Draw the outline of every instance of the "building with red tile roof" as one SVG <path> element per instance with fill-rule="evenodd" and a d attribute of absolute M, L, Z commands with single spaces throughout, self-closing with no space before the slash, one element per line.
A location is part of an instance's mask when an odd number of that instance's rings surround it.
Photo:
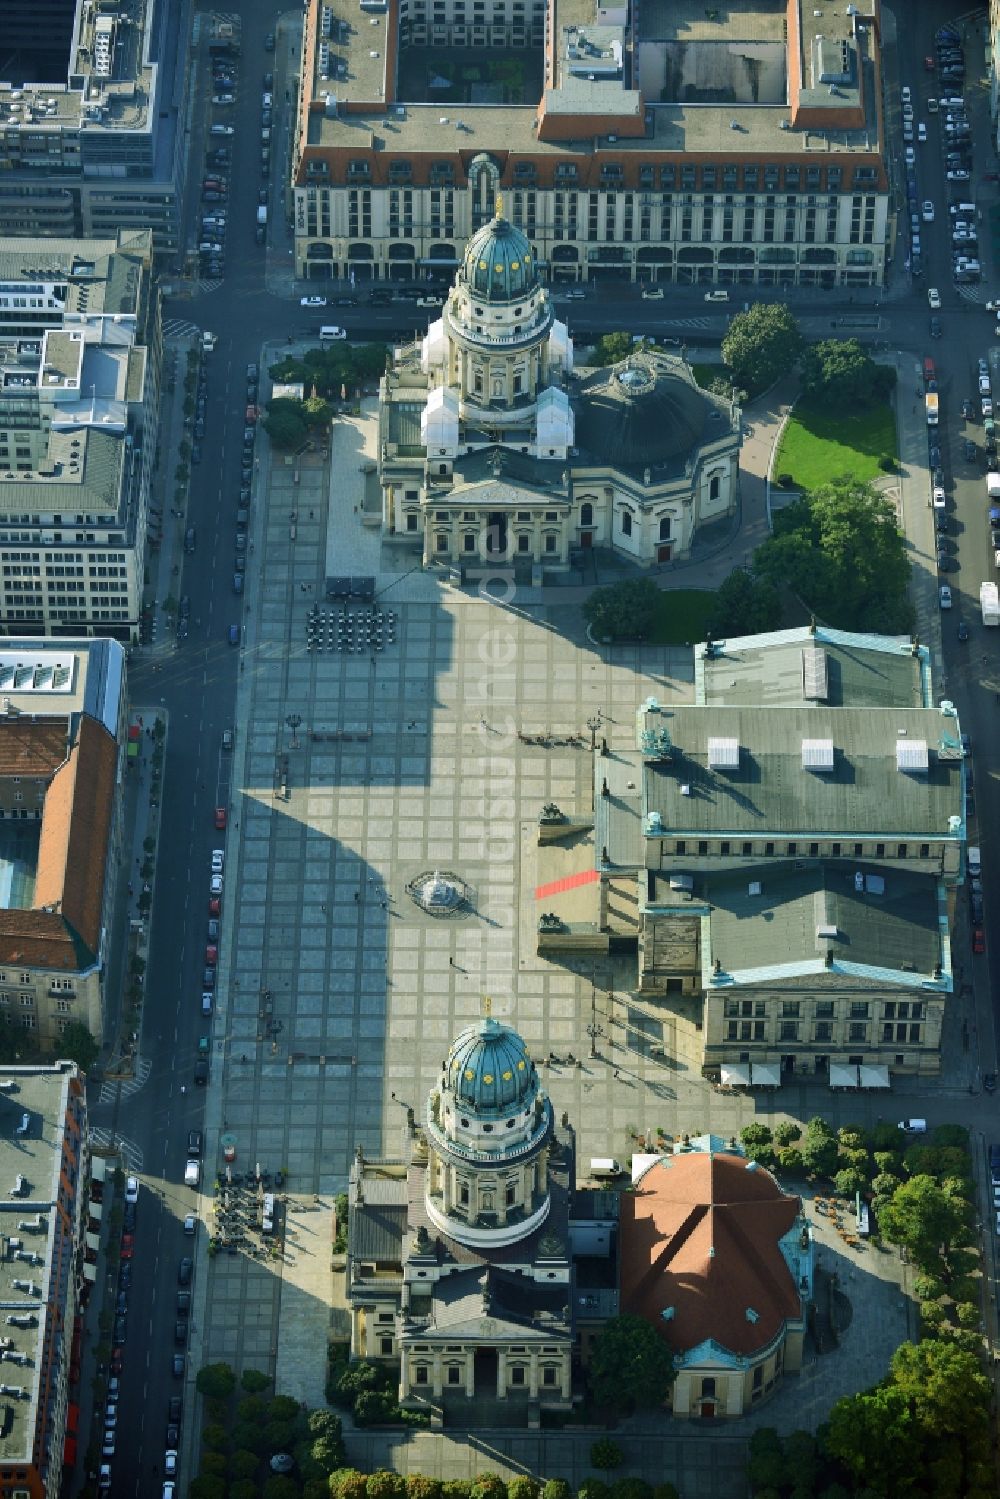
<path fill-rule="evenodd" d="M 768 1396 L 785 1372 L 799 1371 L 806 1317 L 813 1284 L 813 1239 L 800 1198 L 785 1194 L 768 1171 L 710 1137 L 674 1154 L 637 1160 L 633 1166 L 634 1191 L 620 1196 L 620 1266 L 621 1312 L 644 1317 L 671 1347 L 677 1372 L 672 1398 L 675 1416 L 739 1417 Z"/>

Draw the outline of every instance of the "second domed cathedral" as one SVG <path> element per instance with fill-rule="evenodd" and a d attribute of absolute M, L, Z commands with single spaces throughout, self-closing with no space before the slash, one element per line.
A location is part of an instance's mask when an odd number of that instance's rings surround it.
<path fill-rule="evenodd" d="M 531 576 L 568 571 L 589 548 L 604 547 L 647 567 L 688 557 L 700 526 L 724 519 L 737 506 L 740 412 L 734 403 L 700 389 L 680 351 L 642 342 L 620 365 L 574 373 L 574 346 L 567 324 L 557 317 L 528 238 L 505 218 L 498 202 L 496 216 L 470 239 L 443 309 L 421 340 L 397 350 L 381 388 L 378 474 L 382 497 L 382 524 L 385 537 L 420 548 L 423 563 L 455 566 L 507 562 Z"/>

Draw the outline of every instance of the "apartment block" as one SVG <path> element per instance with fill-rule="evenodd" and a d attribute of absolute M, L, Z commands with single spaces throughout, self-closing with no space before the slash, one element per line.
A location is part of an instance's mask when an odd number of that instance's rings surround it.
<path fill-rule="evenodd" d="M 825 0 L 751 0 L 741 7 L 706 8 L 689 0 L 606 6 L 587 0 L 368 0 L 359 12 L 314 0 L 307 6 L 293 176 L 297 275 L 387 280 L 450 276 L 471 236 L 489 221 L 502 191 L 505 213 L 530 239 L 536 263 L 552 283 L 631 281 L 713 286 L 876 286 L 884 280 L 888 200 L 877 5 L 866 13 Z"/>
<path fill-rule="evenodd" d="M 62 1484 L 67 1440 L 71 1445 L 78 1412 L 71 1400 L 74 1331 L 83 1283 L 82 1262 L 83 1211 L 89 1164 L 85 1079 L 73 1061 L 59 1061 L 50 1066 L 3 1068 L 0 1073 L 0 1297 L 2 1304 L 4 1381 L 0 1388 L 0 1494 L 9 1499 L 56 1499 Z"/>
<path fill-rule="evenodd" d="M 127 641 L 137 638 L 160 388 L 161 351 L 158 297 L 152 285 L 152 239 L 148 230 L 120 231 L 112 241 L 12 240 L 0 252 L 0 635 L 105 635 Z"/>

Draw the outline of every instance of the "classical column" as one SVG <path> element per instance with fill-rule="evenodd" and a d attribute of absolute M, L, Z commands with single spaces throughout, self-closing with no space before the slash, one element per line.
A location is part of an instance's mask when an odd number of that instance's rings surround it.
<path fill-rule="evenodd" d="M 409 1365 L 409 1348 L 405 1344 L 401 1346 L 400 1354 L 401 1358 L 398 1393 L 397 1397 L 400 1401 L 409 1395 L 409 1382 L 410 1378 Z"/>
<path fill-rule="evenodd" d="M 533 1349 L 530 1352 L 529 1381 L 529 1392 L 532 1399 L 537 1398 L 539 1386 L 539 1375 L 538 1354 L 537 1350 Z"/>
<path fill-rule="evenodd" d="M 497 1355 L 497 1371 L 495 1395 L 497 1399 L 506 1398 L 507 1368 L 507 1350 L 498 1348 Z"/>
<path fill-rule="evenodd" d="M 467 1398 L 472 1399 L 475 1394 L 475 1354 L 473 1349 L 465 1348 L 465 1393 Z"/>
<path fill-rule="evenodd" d="M 442 1356 L 440 1350 L 435 1349 L 433 1355 L 433 1371 L 432 1375 L 433 1387 L 435 1398 L 441 1398 L 443 1392 L 442 1381 Z"/>

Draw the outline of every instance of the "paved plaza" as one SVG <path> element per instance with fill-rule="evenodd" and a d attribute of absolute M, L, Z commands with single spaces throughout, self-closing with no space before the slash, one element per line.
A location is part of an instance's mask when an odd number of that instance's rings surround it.
<path fill-rule="evenodd" d="M 579 1162 L 600 1154 L 626 1159 L 642 1140 L 711 1130 L 727 1138 L 753 1117 L 769 1118 L 779 1099 L 718 1095 L 701 1082 L 697 1012 L 643 1003 L 630 994 L 630 958 L 584 961 L 576 971 L 535 954 L 536 819 L 546 801 L 586 814 L 591 808 L 591 731 L 614 749 L 634 746 L 635 707 L 650 693 L 667 702 L 692 700 L 691 653 L 685 648 L 596 648 L 587 640 L 576 601 L 548 592 L 512 603 L 452 587 L 444 576 L 414 570 L 415 554 L 394 552 L 364 520 L 364 463 L 372 457 L 374 404 L 334 424 L 331 453 L 262 463 L 254 545 L 262 564 L 250 585 L 240 684 L 210 1127 L 236 1136 L 239 1165 L 286 1172 L 290 1198 L 284 1254 L 266 1263 L 222 1255 L 200 1279 L 200 1360 L 276 1367 L 279 1390 L 322 1405 L 330 1305 L 334 1194 L 344 1189 L 352 1155 L 396 1154 L 409 1106 L 420 1116 L 452 1038 L 485 1008 L 515 1025 L 533 1050 L 557 1113 L 565 1110 L 577 1131 Z M 905 1298 L 888 1295 L 882 1277 L 900 1274 L 895 1255 L 864 1259 L 833 1241 L 828 1250 L 859 1308 L 852 1336 L 851 1379 L 858 1389 L 882 1376 L 890 1349 L 905 1335 Z M 378 605 L 397 614 L 395 640 L 380 651 L 307 650 L 306 621 L 311 604 L 327 607 L 323 580 L 330 574 L 374 576 Z M 814 1360 L 761 1417 L 790 1428 L 820 1420 L 845 1376 L 842 1357 Z M 436 1457 L 401 1453 L 404 1433 L 357 1434 L 351 1457 L 365 1467 L 384 1461 L 451 1476 L 456 1454 L 443 1437 Z M 471 891 L 468 911 L 454 919 L 433 918 L 413 903 L 406 886 L 434 870 L 458 876 Z M 509 1433 L 490 1461 L 469 1448 L 471 1468 L 542 1464 L 542 1437 Z M 802 1119 L 830 1104 L 809 1083 L 784 1089 L 779 1104 Z M 664 1472 L 660 1434 L 636 1428 L 635 1464 Z M 687 1493 L 729 1492 L 715 1456 Z M 517 732 L 581 738 L 570 747 L 524 744 Z M 566 1438 L 557 1472 L 576 1473 Z"/>

